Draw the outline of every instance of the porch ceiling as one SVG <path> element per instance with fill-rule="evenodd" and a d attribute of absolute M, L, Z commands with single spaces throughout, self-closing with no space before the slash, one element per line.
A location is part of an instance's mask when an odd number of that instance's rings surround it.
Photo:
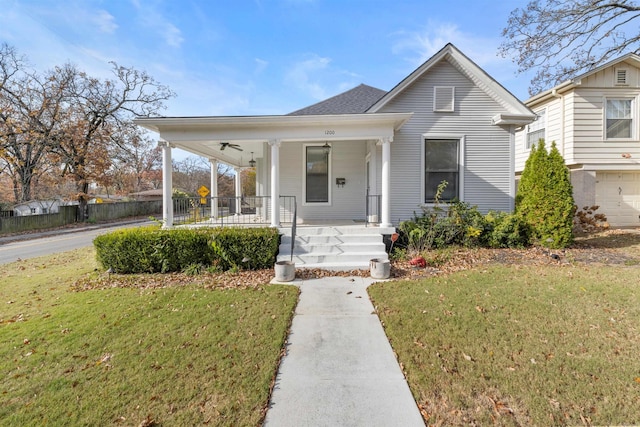
<path fill-rule="evenodd" d="M 172 146 L 208 158 L 214 158 L 234 166 L 247 166 L 253 152 L 254 158 L 264 158 L 264 142 L 273 140 L 302 142 L 322 141 L 372 140 L 393 137 L 395 131 L 403 126 L 414 113 L 366 113 L 364 114 L 286 116 L 248 116 L 232 117 L 228 116 L 204 117 L 174 117 L 136 118 L 133 123 L 159 134 L 160 139 L 166 141 Z M 223 149 L 222 142 L 237 143 L 239 150 L 229 146 Z"/>

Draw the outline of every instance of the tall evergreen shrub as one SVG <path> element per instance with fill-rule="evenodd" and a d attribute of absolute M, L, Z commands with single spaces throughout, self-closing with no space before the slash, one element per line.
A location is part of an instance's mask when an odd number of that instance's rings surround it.
<path fill-rule="evenodd" d="M 544 140 L 540 140 L 538 146 L 533 147 L 522 174 L 516 198 L 516 214 L 521 217 L 523 221 L 531 227 L 533 239 L 543 246 L 554 248 L 563 248 L 569 246 L 573 240 L 573 226 L 574 204 L 569 171 L 554 142 L 552 143 L 550 153 L 546 149 Z"/>

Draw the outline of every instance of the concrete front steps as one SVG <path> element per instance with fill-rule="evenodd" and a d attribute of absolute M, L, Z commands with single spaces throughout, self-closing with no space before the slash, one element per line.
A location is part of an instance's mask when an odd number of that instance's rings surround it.
<path fill-rule="evenodd" d="M 366 227 L 362 225 L 354 225 L 328 226 L 319 225 L 317 226 L 297 226 L 293 258 L 296 268 L 318 268 L 335 271 L 368 270 L 370 266 L 370 260 L 375 258 L 388 261 L 382 234 L 391 234 L 396 231 L 392 228 Z M 280 231 L 282 235 L 277 261 L 291 261 L 291 229 L 282 228 Z"/>

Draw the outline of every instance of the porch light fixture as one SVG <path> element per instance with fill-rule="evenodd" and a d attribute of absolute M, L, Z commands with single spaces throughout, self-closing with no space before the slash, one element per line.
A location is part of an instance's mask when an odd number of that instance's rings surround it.
<path fill-rule="evenodd" d="M 328 155 L 329 155 L 331 151 L 331 146 L 327 143 L 329 142 L 324 142 L 326 143 L 322 146 L 323 152 L 323 154 Z"/>
<path fill-rule="evenodd" d="M 256 162 L 253 157 L 253 152 L 251 152 L 251 160 L 248 162 L 250 167 L 255 167 L 256 163 Z"/>

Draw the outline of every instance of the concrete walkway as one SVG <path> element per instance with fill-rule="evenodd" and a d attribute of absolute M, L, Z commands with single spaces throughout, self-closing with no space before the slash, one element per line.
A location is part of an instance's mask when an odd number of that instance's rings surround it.
<path fill-rule="evenodd" d="M 300 300 L 296 309 L 285 355 L 281 363 L 264 425 L 269 427 L 304 426 L 424 426 L 423 420 L 379 320 L 369 299 L 366 289 L 373 279 L 334 277 L 292 282 L 301 288 Z"/>

